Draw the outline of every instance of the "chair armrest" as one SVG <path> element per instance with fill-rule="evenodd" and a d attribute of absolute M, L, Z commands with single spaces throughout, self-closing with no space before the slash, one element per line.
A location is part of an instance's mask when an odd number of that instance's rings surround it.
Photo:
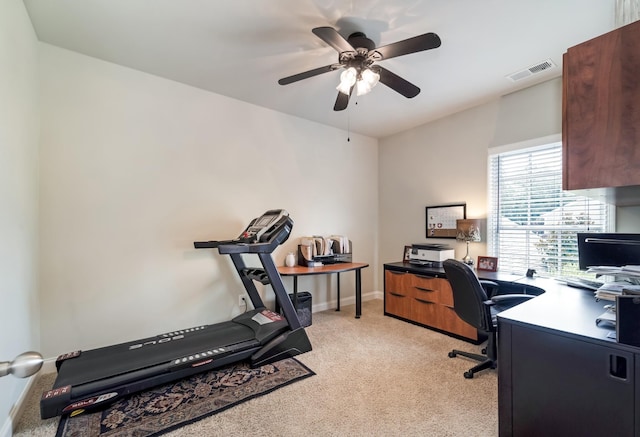
<path fill-rule="evenodd" d="M 496 294 L 499 288 L 499 284 L 495 282 L 488 280 L 478 280 L 488 296 L 488 297 L 492 297 L 495 293 Z"/>
<path fill-rule="evenodd" d="M 497 295 L 492 297 L 491 300 L 494 303 L 498 303 L 507 302 L 505 303 L 520 301 L 522 302 L 530 299 L 536 297 L 535 295 L 519 294 L 506 294 L 502 295 Z"/>

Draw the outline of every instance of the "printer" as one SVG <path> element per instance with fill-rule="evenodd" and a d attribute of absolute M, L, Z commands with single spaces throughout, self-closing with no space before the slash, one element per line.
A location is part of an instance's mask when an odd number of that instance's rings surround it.
<path fill-rule="evenodd" d="M 412 244 L 409 258 L 409 262 L 413 264 L 439 268 L 443 267 L 443 261 L 455 257 L 454 250 L 445 245 L 437 244 Z"/>

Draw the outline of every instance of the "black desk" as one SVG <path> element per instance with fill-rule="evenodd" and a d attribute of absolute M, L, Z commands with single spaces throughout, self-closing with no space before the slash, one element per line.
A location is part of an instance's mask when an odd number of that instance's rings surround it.
<path fill-rule="evenodd" d="M 355 271 L 355 285 L 356 311 L 355 318 L 361 318 L 361 270 L 369 265 L 365 263 L 336 263 L 315 267 L 293 266 L 294 267 L 281 266 L 277 268 L 281 276 L 292 276 L 294 288 L 293 292 L 294 296 L 294 303 L 297 296 L 297 280 L 298 276 L 337 274 L 337 306 L 336 311 L 340 311 L 340 272 Z"/>
<path fill-rule="evenodd" d="M 596 326 L 595 321 L 604 311 L 607 301 L 596 301 L 592 291 L 569 287 L 555 280 L 494 272 L 478 271 L 479 278 L 497 281 L 502 291 L 517 292 L 520 287 L 535 287 L 545 290 L 544 294 L 503 312 L 498 315 L 498 365 L 499 433 L 501 437 L 516 436 L 640 436 L 640 348 L 619 343 L 607 336 L 615 331 L 611 328 Z M 415 272 L 446 277 L 443 269 L 409 266 L 405 263 L 387 264 L 394 268 L 407 268 Z"/>
<path fill-rule="evenodd" d="M 500 436 L 542 435 L 549 436 L 598 436 L 603 435 L 640 436 L 640 412 L 636 406 L 640 404 L 640 364 L 640 348 L 621 344 L 607 337 L 613 329 L 596 326 L 595 319 L 604 312 L 603 306 L 610 302 L 594 300 L 593 292 L 565 286 L 553 280 L 524 278 L 516 282 L 531 283 L 545 289 L 546 293 L 498 315 L 499 330 L 498 341 L 499 359 L 498 375 Z"/>

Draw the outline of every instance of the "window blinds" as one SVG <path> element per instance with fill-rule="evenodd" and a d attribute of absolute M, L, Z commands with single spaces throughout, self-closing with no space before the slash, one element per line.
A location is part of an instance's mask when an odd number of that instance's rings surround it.
<path fill-rule="evenodd" d="M 499 258 L 500 270 L 522 274 L 529 268 L 535 269 L 540 275 L 555 276 L 574 276 L 579 274 L 576 233 L 580 231 L 605 232 L 609 230 L 609 205 L 562 190 L 562 153 L 561 142 L 547 145 L 490 155 L 489 197 L 490 201 L 490 211 L 488 223 L 488 249 L 490 254 Z"/>

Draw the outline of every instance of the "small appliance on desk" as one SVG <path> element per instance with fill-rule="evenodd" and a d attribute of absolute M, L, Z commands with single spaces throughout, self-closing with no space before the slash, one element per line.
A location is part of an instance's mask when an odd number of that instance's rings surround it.
<path fill-rule="evenodd" d="M 409 257 L 409 262 L 412 264 L 438 268 L 442 268 L 444 260 L 451 258 L 454 258 L 454 250 L 446 245 L 440 244 L 412 244 L 411 251 Z"/>
<path fill-rule="evenodd" d="M 313 237 L 302 237 L 298 246 L 298 265 L 308 267 L 316 267 L 329 264 L 342 263 L 348 263 L 352 262 L 352 244 L 350 240 L 343 236 L 331 236 L 327 237 L 315 236 Z"/>

